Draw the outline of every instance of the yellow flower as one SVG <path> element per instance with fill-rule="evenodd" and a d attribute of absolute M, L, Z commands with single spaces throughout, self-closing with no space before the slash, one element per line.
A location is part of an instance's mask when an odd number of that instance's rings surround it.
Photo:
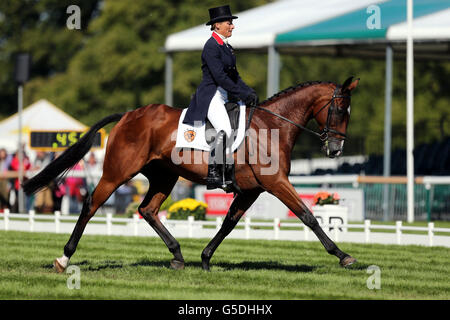
<path fill-rule="evenodd" d="M 207 208 L 207 204 L 201 201 L 198 201 L 194 199 L 190 198 L 187 198 L 176 202 L 169 207 L 168 211 L 170 212 L 174 212 L 180 209 L 186 210 L 193 211 L 199 207 Z"/>

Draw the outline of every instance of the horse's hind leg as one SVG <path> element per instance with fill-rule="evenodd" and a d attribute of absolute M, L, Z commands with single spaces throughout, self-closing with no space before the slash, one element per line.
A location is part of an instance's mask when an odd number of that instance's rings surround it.
<path fill-rule="evenodd" d="M 150 187 L 143 201 L 138 209 L 140 213 L 161 238 L 164 242 L 174 257 L 171 261 L 171 267 L 174 269 L 184 269 L 184 261 L 178 241 L 174 238 L 161 222 L 157 214 L 158 214 L 160 207 L 164 201 L 169 195 L 178 180 L 178 175 L 172 174 L 165 171 L 162 175 L 160 171 L 159 175 L 155 173 L 149 176 L 150 183 Z"/>
<path fill-rule="evenodd" d="M 93 216 L 97 210 L 109 197 L 120 184 L 120 183 L 109 182 L 103 177 L 102 177 L 93 193 L 85 199 L 80 215 L 73 231 L 68 242 L 67 243 L 64 248 L 64 254 L 61 258 L 57 258 L 54 262 L 54 266 L 57 272 L 60 273 L 64 272 L 72 255 L 74 254 L 79 241 L 85 229 L 86 225 Z"/>

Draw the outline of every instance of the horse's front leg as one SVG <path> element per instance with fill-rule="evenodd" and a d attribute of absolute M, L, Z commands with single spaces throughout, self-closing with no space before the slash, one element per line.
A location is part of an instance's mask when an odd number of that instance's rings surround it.
<path fill-rule="evenodd" d="M 217 248 L 225 238 L 234 228 L 242 216 L 246 211 L 254 202 L 262 191 L 258 189 L 259 190 L 254 190 L 245 192 L 236 196 L 232 203 L 221 227 L 217 234 L 215 236 L 204 249 L 201 255 L 202 261 L 202 269 L 209 271 L 210 269 L 209 264 L 212 256 Z"/>
<path fill-rule="evenodd" d="M 334 255 L 340 259 L 340 266 L 346 267 L 356 262 L 356 259 L 340 250 L 336 245 L 326 234 L 320 226 L 316 219 L 311 212 L 299 197 L 295 189 L 286 176 L 286 178 L 274 184 L 275 187 L 267 190 L 279 199 L 308 227 L 312 230 L 323 245 L 329 254 Z"/>

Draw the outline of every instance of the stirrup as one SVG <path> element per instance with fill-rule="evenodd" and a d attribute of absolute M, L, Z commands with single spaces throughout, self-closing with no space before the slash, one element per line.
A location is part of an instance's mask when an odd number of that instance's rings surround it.
<path fill-rule="evenodd" d="M 224 177 L 224 185 L 222 188 L 225 192 L 229 193 L 233 192 L 236 196 L 236 194 L 240 194 L 243 192 L 237 184 L 235 176 L 235 164 L 233 163 L 231 164 L 225 164 Z"/>

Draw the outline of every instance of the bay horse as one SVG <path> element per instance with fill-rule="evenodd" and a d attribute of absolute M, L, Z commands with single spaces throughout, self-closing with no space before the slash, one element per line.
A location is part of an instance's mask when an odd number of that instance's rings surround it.
<path fill-rule="evenodd" d="M 79 141 L 67 149 L 40 172 L 22 185 L 26 194 L 31 194 L 43 188 L 72 168 L 91 148 L 96 132 L 109 123 L 118 122 L 112 129 L 107 143 L 102 176 L 93 192 L 85 198 L 80 215 L 72 233 L 64 249 L 64 255 L 54 261 L 56 272 L 63 273 L 77 247 L 86 225 L 100 207 L 118 187 L 139 173 L 143 174 L 150 182 L 149 190 L 138 209 L 139 213 L 161 238 L 174 256 L 169 265 L 175 269 L 184 269 L 184 261 L 179 243 L 169 232 L 161 222 L 158 216 L 159 207 L 169 195 L 180 176 L 199 184 L 206 184 L 208 162 L 175 164 L 170 157 L 175 146 L 173 135 L 177 128 L 181 110 L 162 104 L 153 104 L 123 113 L 111 115 L 94 124 Z M 279 144 L 275 146 L 258 142 L 258 136 L 247 136 L 239 148 L 245 147 L 249 150 L 256 146 L 264 149 L 279 163 L 276 172 L 267 175 L 263 171 L 271 165 L 260 160 L 249 162 L 249 151 L 245 151 L 245 160 L 237 163 L 235 169 L 236 182 L 240 190 L 235 196 L 222 225 L 219 231 L 204 249 L 201 255 L 203 270 L 210 270 L 210 260 L 218 246 L 233 229 L 246 211 L 255 201 L 262 192 L 267 191 L 279 199 L 308 227 L 313 231 L 328 253 L 337 257 L 341 266 L 348 267 L 357 260 L 340 250 L 336 245 L 324 232 L 307 206 L 303 203 L 289 179 L 291 152 L 301 131 L 309 131 L 321 138 L 322 146 L 328 157 L 341 156 L 350 115 L 350 102 L 352 90 L 357 86 L 359 79 L 353 80 L 351 76 L 341 85 L 331 82 L 308 82 L 283 90 L 255 107 L 246 109 L 249 130 L 276 130 L 279 137 Z M 317 122 L 321 131 L 317 133 L 305 127 L 308 121 L 314 118 Z M 205 155 L 206 152 L 198 150 L 184 150 L 180 153 L 192 157 Z M 233 155 L 236 162 L 236 151 Z"/>

